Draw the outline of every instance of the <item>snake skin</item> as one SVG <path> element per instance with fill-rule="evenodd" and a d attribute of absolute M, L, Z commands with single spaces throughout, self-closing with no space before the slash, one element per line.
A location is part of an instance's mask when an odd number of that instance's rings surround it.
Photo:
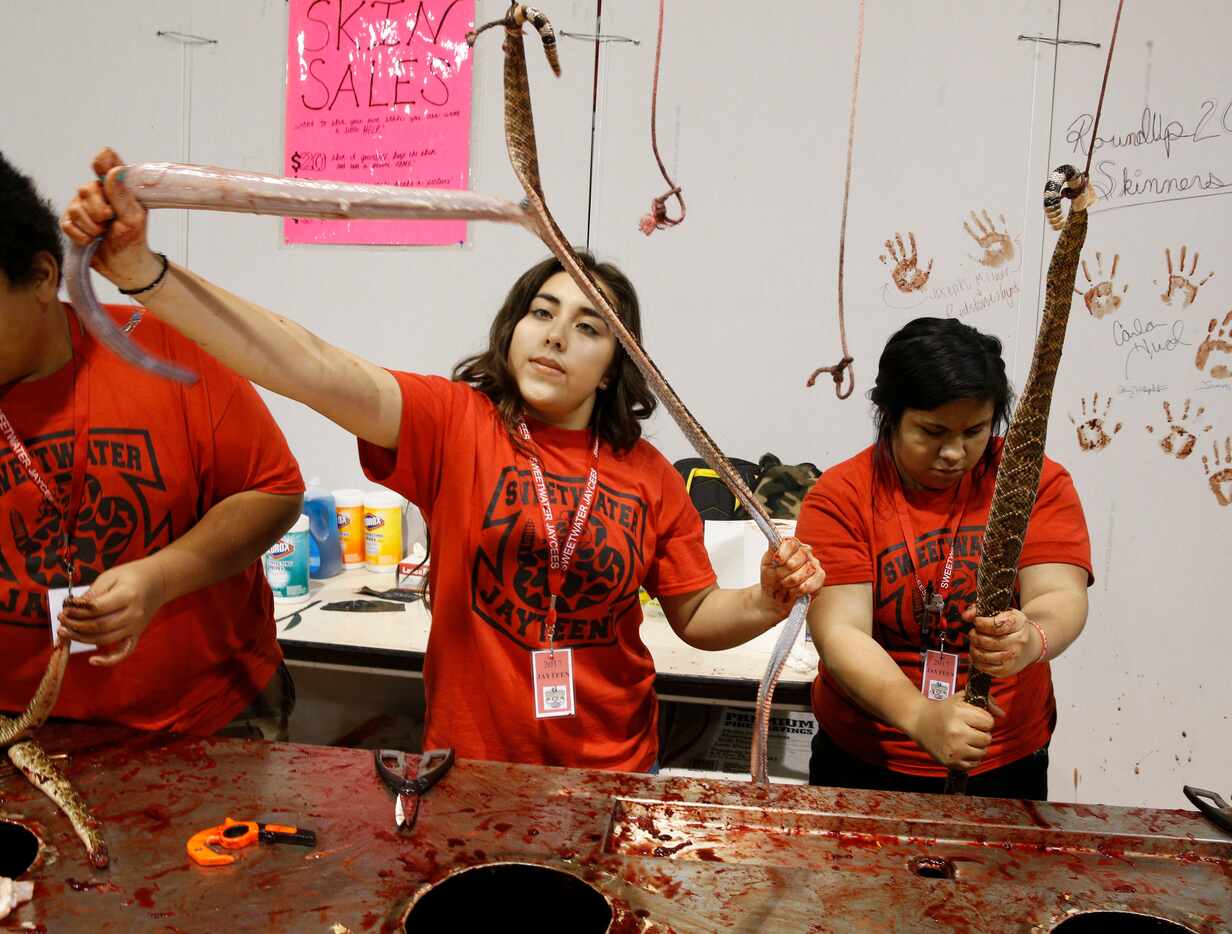
<path fill-rule="evenodd" d="M 1067 164 L 1051 172 L 1044 193 L 1044 211 L 1055 228 L 1061 215 L 1060 200 L 1063 195 L 1074 200 L 1051 257 L 1046 282 L 1044 311 L 1035 345 L 1030 372 L 1007 431 L 985 533 L 983 554 L 978 570 L 976 603 L 978 616 L 992 617 L 1010 607 L 1023 544 L 1037 495 L 1046 442 L 1052 394 L 1064 344 L 1077 269 L 1087 229 L 1087 209 L 1094 199 L 1092 188 L 1082 174 Z M 987 710 L 992 679 L 987 673 L 973 669 L 966 688 L 965 701 Z M 946 792 L 964 793 L 967 775 L 963 771 L 949 770 Z"/>
<path fill-rule="evenodd" d="M 44 723 L 50 714 L 58 698 L 67 666 L 70 642 L 62 639 L 52 650 L 46 671 L 27 709 L 16 717 L 0 716 L 0 748 L 4 748 L 23 739 Z"/>
<path fill-rule="evenodd" d="M 91 814 L 87 805 L 39 744 L 31 739 L 10 745 L 7 750 L 8 757 L 15 767 L 34 785 L 55 803 L 69 819 L 75 832 L 84 845 L 91 863 L 95 868 L 105 868 L 109 862 L 108 847 L 101 833 L 99 821 Z"/>
<path fill-rule="evenodd" d="M 62 639 L 52 651 L 47 669 L 26 711 L 16 717 L 0 716 L 0 748 L 6 748 L 8 757 L 23 775 L 60 807 L 85 845 L 93 865 L 102 868 L 108 864 L 107 847 L 101 836 L 98 822 L 90 813 L 88 806 L 38 744 L 28 737 L 47 720 L 58 698 L 67 666 L 70 642 Z"/>

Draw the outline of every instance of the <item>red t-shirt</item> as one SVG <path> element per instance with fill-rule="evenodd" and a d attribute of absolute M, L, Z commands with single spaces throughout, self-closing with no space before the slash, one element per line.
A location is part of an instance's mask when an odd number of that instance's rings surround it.
<path fill-rule="evenodd" d="M 535 719 L 531 651 L 548 647 L 546 628 L 548 551 L 528 459 L 516 450 L 491 400 L 469 386 L 437 377 L 395 373 L 403 394 L 402 424 L 397 452 L 360 442 L 359 452 L 366 475 L 418 504 L 429 527 L 432 622 L 424 669 L 427 704 L 424 748 L 454 747 L 459 757 L 616 770 L 645 770 L 657 754 L 657 711 L 653 661 L 638 632 L 642 623 L 639 586 L 658 597 L 701 591 L 716 580 L 704 547 L 702 523 L 675 468 L 645 439 L 619 457 L 604 443 L 600 449 L 597 492 L 557 606 L 559 633 L 554 645 L 573 649 L 576 716 Z M 565 430 L 527 421 L 540 457 L 562 549 L 593 460 L 590 432 Z"/>
<path fill-rule="evenodd" d="M 871 583 L 873 590 L 873 638 L 890 654 L 913 686 L 922 683 L 921 637 L 913 610 L 912 593 L 915 585 L 895 504 L 894 488 L 878 483 L 874 502 L 874 446 L 825 472 L 806 496 L 798 519 L 797 536 L 812 546 L 826 573 L 826 586 Z M 965 686 L 968 670 L 968 640 L 959 614 L 975 601 L 978 564 L 995 484 L 995 469 L 964 483 L 963 498 L 972 490 L 955 539 L 947 524 L 960 508 L 956 490 L 908 493 L 909 527 L 917 537 L 914 562 L 921 583 L 937 582 L 953 539 L 954 573 L 946 610 L 947 650 L 960 653 L 959 691 Z M 852 701 L 821 664 L 812 689 L 812 706 L 822 728 L 843 748 L 867 762 L 916 776 L 944 776 L 946 770 L 905 734 L 877 720 Z M 993 680 L 992 697 L 1007 714 L 996 724 L 988 754 L 972 774 L 1007 765 L 1046 744 L 1057 718 L 1049 667 L 1046 663 L 1031 666 L 1014 677 Z M 1081 506 L 1068 471 L 1045 457 L 1037 497 L 1018 567 L 1050 563 L 1070 564 L 1084 568 L 1092 581 L 1089 539 Z M 993 440 L 998 457 L 1003 441 Z"/>
<path fill-rule="evenodd" d="M 75 359 L 45 379 L 12 385 L 0 402 L 43 479 L 68 503 L 71 485 L 75 431 L 88 428 L 86 469 L 72 546 L 85 584 L 106 569 L 147 556 L 186 533 L 215 503 L 243 490 L 295 495 L 303 490 L 298 467 L 275 423 L 253 387 L 148 313 L 130 337 L 149 352 L 201 374 L 192 387 L 171 382 L 130 365 L 84 334 L 70 313 Z M 169 603 L 157 612 L 129 658 L 113 668 L 88 665 L 89 654 L 73 654 L 53 715 L 206 735 L 229 723 L 271 679 L 281 658 L 272 620 L 272 598 L 259 561 L 240 573 Z M 0 628 L 7 661 L 0 687 L 0 709 L 21 710 L 28 704 L 47 665 L 51 641 L 46 590 L 66 584 L 55 546 L 61 524 L 0 434 Z M 119 323 L 128 319 L 132 307 L 109 309 Z"/>

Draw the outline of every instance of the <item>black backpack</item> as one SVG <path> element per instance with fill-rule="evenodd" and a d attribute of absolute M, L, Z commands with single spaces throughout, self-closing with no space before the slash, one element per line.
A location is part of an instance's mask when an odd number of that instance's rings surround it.
<path fill-rule="evenodd" d="M 695 507 L 704 520 L 748 520 L 750 516 L 717 474 L 703 459 L 694 457 L 676 461 L 674 466 L 684 479 L 686 488 Z M 755 485 L 759 471 L 757 464 L 737 458 L 729 458 L 730 462 L 752 491 Z"/>

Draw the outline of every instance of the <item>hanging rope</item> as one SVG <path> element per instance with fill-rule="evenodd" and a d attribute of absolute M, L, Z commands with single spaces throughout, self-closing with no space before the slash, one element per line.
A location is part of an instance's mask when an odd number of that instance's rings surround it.
<path fill-rule="evenodd" d="M 806 386 L 811 388 L 820 374 L 829 373 L 833 379 L 837 397 L 841 400 L 849 397 L 854 390 L 855 380 L 853 364 L 854 360 L 849 351 L 845 325 L 844 292 L 845 244 L 852 166 L 852 158 L 864 29 L 865 7 L 864 0 L 860 0 L 858 10 L 858 21 L 852 92 L 850 104 L 846 159 L 846 166 L 841 217 L 837 292 L 838 302 L 838 317 L 841 345 L 843 356 L 836 365 L 817 368 L 808 378 Z"/>
<path fill-rule="evenodd" d="M 1111 63 L 1116 41 L 1123 4 L 1124 0 L 1119 0 L 1114 20 L 1114 24 L 1103 76 L 1093 125 L 1090 145 L 1088 150 L 1084 173 L 1089 183 L 1089 175 L 1092 158 L 1096 144 L 1098 128 L 1102 111 Z"/>
<path fill-rule="evenodd" d="M 639 226 L 642 232 L 648 236 L 658 229 L 664 229 L 675 226 L 685 220 L 686 208 L 681 189 L 671 178 L 667 171 L 659 151 L 657 141 L 657 95 L 660 70 L 664 23 L 665 0 L 660 0 L 659 6 L 658 31 L 652 92 L 650 128 L 651 132 L 652 150 L 661 173 L 669 188 L 666 193 L 652 200 L 650 212 L 642 217 Z M 666 206 L 667 199 L 675 197 L 680 207 L 679 217 L 673 218 L 668 216 Z"/>

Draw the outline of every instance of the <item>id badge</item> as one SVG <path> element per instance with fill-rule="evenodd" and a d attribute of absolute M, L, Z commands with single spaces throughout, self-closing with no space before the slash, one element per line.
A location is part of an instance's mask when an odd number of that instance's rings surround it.
<path fill-rule="evenodd" d="M 66 599 L 70 594 L 70 587 L 50 589 L 47 593 L 49 606 L 49 621 L 52 645 L 55 646 L 58 624 L 58 618 Z M 97 646 L 87 643 L 72 641 L 69 648 L 70 655 L 95 651 Z"/>
<path fill-rule="evenodd" d="M 576 714 L 571 648 L 532 651 L 532 678 L 534 694 L 535 714 L 537 719 L 572 716 Z"/>
<path fill-rule="evenodd" d="M 931 650 L 925 652 L 922 683 L 922 693 L 930 700 L 945 701 L 955 692 L 958 667 L 958 656 L 953 653 Z"/>

